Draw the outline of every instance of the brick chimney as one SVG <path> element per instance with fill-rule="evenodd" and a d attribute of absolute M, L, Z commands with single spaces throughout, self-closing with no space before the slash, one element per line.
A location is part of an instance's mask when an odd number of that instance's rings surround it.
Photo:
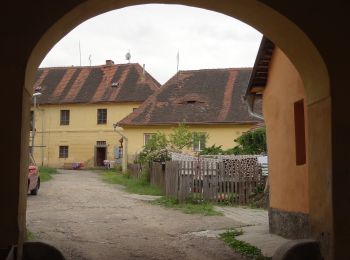
<path fill-rule="evenodd" d="M 107 66 L 111 66 L 114 65 L 114 61 L 112 60 L 106 60 L 106 64 Z"/>

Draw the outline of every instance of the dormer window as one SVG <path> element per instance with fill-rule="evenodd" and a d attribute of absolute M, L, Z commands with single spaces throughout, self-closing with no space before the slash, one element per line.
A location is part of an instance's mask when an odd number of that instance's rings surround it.
<path fill-rule="evenodd" d="M 183 105 L 192 104 L 203 104 L 207 103 L 207 101 L 206 97 L 201 96 L 198 94 L 187 94 L 181 97 L 176 98 L 174 101 L 175 104 Z"/>
<path fill-rule="evenodd" d="M 119 82 L 112 82 L 111 87 L 113 88 L 117 88 L 119 86 Z"/>

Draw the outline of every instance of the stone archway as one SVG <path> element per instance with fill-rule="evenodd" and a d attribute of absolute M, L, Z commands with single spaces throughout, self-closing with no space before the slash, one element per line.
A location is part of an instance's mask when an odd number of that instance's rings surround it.
<path fill-rule="evenodd" d="M 135 0 L 115 1 L 111 0 L 105 1 L 87 0 L 66 13 L 42 35 L 32 51 L 26 65 L 24 99 L 22 110 L 23 116 L 21 125 L 25 125 L 29 120 L 24 112 L 29 109 L 30 100 L 35 71 L 38 66 L 51 47 L 78 24 L 94 16 L 114 9 L 137 4 L 156 3 L 174 3 L 195 6 L 223 13 L 234 17 L 254 27 L 275 42 L 286 54 L 298 70 L 304 82 L 309 110 L 309 135 L 310 147 L 309 151 L 310 165 L 310 180 L 315 180 L 310 187 L 310 214 L 313 218 L 313 227 L 315 235 L 326 233 L 332 236 L 331 199 L 329 192 L 329 180 L 331 176 L 331 114 L 330 92 L 328 71 L 324 62 L 317 49 L 308 37 L 291 21 L 271 8 L 257 1 L 236 0 L 225 3 L 210 1 L 192 1 L 188 0 L 178 1 L 139 1 Z M 22 158 L 21 162 L 22 182 L 25 175 L 25 153 L 27 146 L 25 138 L 21 142 Z M 20 194 L 19 221 L 24 226 L 25 203 L 23 194 Z M 22 128 L 22 136 L 26 135 L 26 128 Z M 327 201 L 320 209 L 320 201 Z M 22 193 L 25 189 L 22 183 Z M 320 112 L 325 116 L 319 117 Z"/>

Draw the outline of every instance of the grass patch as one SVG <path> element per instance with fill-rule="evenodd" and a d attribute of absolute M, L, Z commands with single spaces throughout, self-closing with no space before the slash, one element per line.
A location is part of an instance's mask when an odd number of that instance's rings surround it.
<path fill-rule="evenodd" d="M 206 216 L 221 216 L 224 215 L 220 212 L 214 210 L 214 206 L 212 204 L 208 203 L 199 203 L 194 200 L 183 203 L 179 203 L 177 199 L 169 197 L 162 197 L 152 202 L 154 204 L 160 205 L 168 208 L 172 208 L 180 210 L 185 213 L 188 214 L 198 214 Z"/>
<path fill-rule="evenodd" d="M 39 167 L 40 176 L 40 180 L 43 182 L 48 181 L 52 179 L 52 174 L 56 174 L 57 172 L 58 171 L 54 168 L 46 167 L 40 166 L 42 167 Z"/>
<path fill-rule="evenodd" d="M 27 241 L 36 239 L 35 235 L 28 229 L 26 231 L 26 239 Z"/>
<path fill-rule="evenodd" d="M 136 179 L 132 178 L 129 174 L 123 174 L 119 172 L 116 172 L 116 170 L 104 170 L 103 172 L 102 170 L 102 175 L 103 181 L 104 181 L 111 184 L 119 184 L 125 186 L 127 192 L 134 193 L 142 195 L 162 195 L 162 193 L 161 189 L 155 186 L 151 185 L 150 184 L 147 179 L 147 175 L 145 174 L 144 173 L 140 179 Z"/>
<path fill-rule="evenodd" d="M 243 241 L 237 240 L 236 237 L 243 234 L 243 230 L 231 229 L 224 233 L 220 234 L 221 239 L 238 253 L 244 256 L 249 257 L 256 260 L 267 260 L 272 258 L 270 257 L 264 257 L 260 249 Z"/>

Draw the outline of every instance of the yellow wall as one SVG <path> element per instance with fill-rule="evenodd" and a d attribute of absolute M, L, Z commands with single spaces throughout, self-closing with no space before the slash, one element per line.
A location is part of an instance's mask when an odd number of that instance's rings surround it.
<path fill-rule="evenodd" d="M 94 166 L 95 162 L 95 146 L 97 141 L 106 141 L 107 147 L 107 159 L 114 160 L 114 149 L 120 145 L 119 140 L 121 137 L 113 128 L 113 123 L 117 122 L 132 112 L 134 108 L 138 107 L 141 103 L 124 103 L 122 104 L 75 104 L 53 105 L 39 105 L 35 111 L 35 127 L 37 131 L 35 137 L 34 157 L 38 165 L 42 165 L 54 167 L 62 167 L 64 163 L 82 162 L 89 167 Z M 206 145 L 222 145 L 223 149 L 233 148 L 236 144 L 233 140 L 250 129 L 252 125 L 207 125 L 203 126 L 190 126 L 190 130 L 196 132 L 206 132 L 209 136 Z M 129 161 L 133 160 L 136 153 L 140 152 L 144 144 L 144 133 L 155 133 L 159 131 L 169 135 L 175 126 L 151 126 L 149 127 L 133 127 L 125 128 L 122 132 L 128 139 L 128 157 Z M 97 109 L 107 108 L 107 124 L 101 125 L 97 125 Z M 70 121 L 69 125 L 60 125 L 60 110 L 70 110 Z M 68 158 L 59 158 L 59 146 L 69 146 Z"/>
<path fill-rule="evenodd" d="M 44 147 L 35 147 L 34 154 L 37 164 L 41 164 L 54 167 L 62 167 L 65 162 L 69 163 L 76 162 L 83 162 L 88 166 L 93 166 L 95 161 L 94 157 L 96 141 L 106 141 L 107 147 L 107 159 L 113 160 L 114 156 L 114 147 L 119 146 L 119 142 L 120 136 L 113 130 L 113 123 L 117 122 L 132 112 L 134 108 L 138 107 L 141 103 L 123 103 L 115 104 L 108 103 L 104 104 L 75 104 L 53 105 L 42 105 L 37 107 L 35 114 L 36 120 L 35 127 L 37 131 L 35 138 L 35 146 L 46 146 Z M 107 124 L 101 125 L 97 124 L 97 109 L 107 108 Z M 60 125 L 60 110 L 70 110 L 70 121 L 69 125 Z M 69 157 L 65 159 L 59 157 L 59 145 L 65 145 L 69 146 Z"/>
<path fill-rule="evenodd" d="M 207 139 L 206 146 L 217 145 L 222 145 L 222 148 L 225 149 L 231 148 L 237 145 L 234 140 L 244 132 L 248 131 L 253 125 L 200 125 L 202 126 L 194 125 L 190 125 L 190 131 L 197 132 L 204 132 L 208 134 L 209 138 Z M 172 132 L 172 129 L 176 126 L 149 126 L 147 127 L 141 126 L 137 127 L 125 127 L 123 132 L 127 137 L 129 141 L 128 147 L 129 161 L 132 161 L 136 153 L 140 152 L 144 144 L 144 133 L 155 133 L 158 131 L 168 135 Z"/>
<path fill-rule="evenodd" d="M 293 65 L 286 56 L 280 49 L 276 48 L 273 55 L 270 67 L 268 81 L 263 97 L 263 109 L 267 131 L 267 136 L 269 163 L 270 203 L 270 207 L 288 211 L 308 213 L 309 209 L 308 176 L 308 157 L 305 165 L 296 166 L 294 115 L 294 102 L 304 99 L 304 108 L 306 132 L 306 144 L 308 143 L 307 138 L 307 109 L 303 83 L 298 73 Z"/>

